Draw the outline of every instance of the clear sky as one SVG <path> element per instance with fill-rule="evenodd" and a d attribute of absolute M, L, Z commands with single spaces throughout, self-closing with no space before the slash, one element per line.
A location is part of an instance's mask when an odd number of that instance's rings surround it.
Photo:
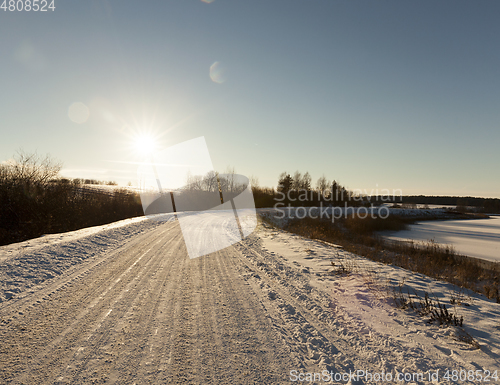
<path fill-rule="evenodd" d="M 51 155 L 64 163 L 63 176 L 135 182 L 137 163 L 142 158 L 133 147 L 142 132 L 155 136 L 159 149 L 204 135 L 216 170 L 223 172 L 230 164 L 240 174 L 258 176 L 261 185 L 275 186 L 280 172 L 309 171 L 314 181 L 323 174 L 352 189 L 400 189 L 406 194 L 463 195 L 500 197 L 500 1 L 423 0 L 313 0 L 215 0 L 210 3 L 201 1 L 55 0 L 55 12 L 0 11 L 0 162 L 10 159 L 19 148 Z"/>

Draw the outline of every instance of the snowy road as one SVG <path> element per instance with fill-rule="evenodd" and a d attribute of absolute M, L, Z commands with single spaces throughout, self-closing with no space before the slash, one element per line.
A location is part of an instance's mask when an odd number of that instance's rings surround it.
<path fill-rule="evenodd" d="M 182 237 L 177 223 L 167 223 L 154 231 L 140 236 L 132 243 L 111 253 L 100 260 L 82 264 L 69 276 L 64 275 L 40 292 L 0 310 L 3 321 L 15 316 L 8 324 L 2 323 L 1 332 L 2 350 L 1 355 L 2 369 L 0 382 L 37 384 L 48 383 L 87 383 L 108 381 L 112 383 L 241 383 L 256 381 L 269 383 L 283 376 L 283 369 L 294 366 L 289 353 L 281 343 L 251 287 L 239 276 L 237 267 L 238 255 L 233 249 L 227 249 L 207 258 L 188 259 Z"/>
<path fill-rule="evenodd" d="M 492 321 L 473 323 L 483 337 L 484 350 L 472 350 L 470 346 L 450 338 L 449 333 L 395 309 L 359 273 L 344 278 L 325 275 L 331 260 L 340 253 L 334 247 L 261 227 L 245 241 L 204 257 L 189 260 L 178 222 L 169 222 L 154 227 L 73 266 L 22 295 L 0 303 L 0 383 L 29 384 L 87 384 L 91 383 L 142 384 L 272 384 L 291 383 L 292 373 L 310 373 L 327 370 L 331 373 L 346 373 L 350 371 L 425 373 L 431 370 L 491 370 L 498 369 L 498 348 L 487 346 L 489 337 L 480 327 L 494 329 L 499 314 L 497 305 L 477 299 L 473 307 L 478 311 L 491 313 Z M 364 273 L 374 270 L 366 261 Z M 364 379 L 351 383 L 371 383 Z"/>

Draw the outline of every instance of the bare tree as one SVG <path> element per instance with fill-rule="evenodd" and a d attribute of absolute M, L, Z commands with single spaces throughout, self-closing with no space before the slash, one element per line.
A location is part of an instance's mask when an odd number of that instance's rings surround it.
<path fill-rule="evenodd" d="M 213 192 L 219 191 L 218 174 L 214 171 L 209 171 L 203 178 L 203 189 L 204 191 Z"/>
<path fill-rule="evenodd" d="M 296 191 L 303 190 L 310 190 L 311 188 L 311 183 L 312 179 L 309 173 L 307 171 L 306 173 L 302 175 L 301 172 L 297 171 L 294 174 L 293 178 L 293 182 L 292 189 Z"/>
<path fill-rule="evenodd" d="M 8 174 L 14 183 L 20 183 L 36 185 L 44 188 L 51 181 L 57 178 L 62 167 L 62 163 L 54 159 L 48 155 L 41 157 L 35 152 L 31 153 L 27 153 L 22 150 L 19 150 L 13 160 L 4 166 L 4 174 Z"/>
<path fill-rule="evenodd" d="M 259 180 L 257 176 L 251 175 L 249 178 L 250 184 L 253 190 L 254 189 L 259 189 Z"/>
<path fill-rule="evenodd" d="M 311 185 L 312 179 L 309 173 L 307 172 L 302 176 L 301 187 L 302 189 L 307 190 L 311 190 Z"/>
<path fill-rule="evenodd" d="M 224 185 L 223 191 L 234 192 L 236 189 L 236 183 L 237 183 L 235 175 L 236 175 L 235 168 L 233 167 L 228 166 L 225 173 L 224 178 L 220 178 L 225 180 Z"/>
<path fill-rule="evenodd" d="M 302 183 L 302 175 L 298 170 L 294 172 L 293 178 L 292 189 L 297 191 L 301 189 Z"/>
<path fill-rule="evenodd" d="M 317 180 L 316 185 L 316 189 L 320 192 L 324 194 L 326 191 L 330 190 L 331 182 L 327 180 L 323 173 L 323 175 Z"/>
<path fill-rule="evenodd" d="M 187 182 L 185 188 L 186 190 L 197 191 L 202 191 L 203 187 L 203 177 L 200 175 L 192 175 L 189 170 L 187 176 Z"/>

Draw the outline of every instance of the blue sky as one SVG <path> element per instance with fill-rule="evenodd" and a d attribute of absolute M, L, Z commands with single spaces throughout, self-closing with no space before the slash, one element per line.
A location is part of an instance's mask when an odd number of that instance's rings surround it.
<path fill-rule="evenodd" d="M 280 172 L 309 171 L 314 181 L 323 174 L 353 189 L 400 189 L 406 194 L 464 195 L 500 197 L 500 22 L 500 3 L 492 1 L 396 1 L 216 0 L 209 4 L 198 0 L 166 1 L 91 0 L 87 1 L 55 0 L 55 12 L 0 12 L 0 74 L 0 162 L 11 158 L 18 149 L 48 153 L 64 163 L 63 176 L 135 182 L 136 164 L 142 158 L 133 148 L 138 133 L 149 132 L 157 137 L 159 149 L 204 135 L 216 170 L 223 172 L 230 164 L 241 174 L 258 176 L 261 185 L 275 186 Z M 74 123 L 68 116 L 68 108 L 77 101 L 89 107 L 90 115 L 84 123 Z M 217 83 L 210 78 L 210 66 L 217 61 L 225 70 L 225 82 Z"/>

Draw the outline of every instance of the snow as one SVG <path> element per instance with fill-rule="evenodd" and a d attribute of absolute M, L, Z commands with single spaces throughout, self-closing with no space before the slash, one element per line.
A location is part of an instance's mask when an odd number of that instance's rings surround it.
<path fill-rule="evenodd" d="M 0 303 L 15 296 L 17 297 L 33 286 L 46 280 L 62 274 L 72 266 L 90 258 L 98 256 L 104 252 L 120 246 L 132 238 L 159 225 L 157 222 L 146 220 L 146 217 L 137 217 L 104 225 L 91 227 L 64 233 L 46 235 L 33 239 L 0 247 Z"/>
<path fill-rule="evenodd" d="M 423 222 L 411 225 L 409 230 L 405 230 L 396 232 L 387 232 L 381 233 L 388 239 L 402 241 L 413 240 L 419 242 L 424 242 L 433 239 L 436 243 L 452 245 L 458 253 L 495 262 L 500 262 L 500 217 L 493 215 L 490 219 L 458 220 Z"/>
<path fill-rule="evenodd" d="M 401 351 L 401 357 L 392 366 L 388 364 L 384 369 L 388 371 L 397 368 L 413 372 L 429 371 L 440 368 L 441 372 L 454 363 L 455 368 L 469 370 L 493 370 L 500 369 L 500 305 L 477 293 L 397 267 L 374 262 L 346 251 L 340 246 L 303 238 L 276 228 L 272 229 L 265 225 L 265 229 L 258 232 L 263 241 L 263 247 L 268 252 L 279 257 L 281 261 L 291 267 L 299 268 L 310 277 L 310 285 L 330 298 L 333 304 L 335 313 L 353 322 L 355 328 L 352 332 L 346 331 L 352 344 L 357 344 L 360 340 L 356 334 L 378 338 L 392 350 Z M 453 326 L 446 328 L 427 323 L 428 317 L 421 317 L 412 311 L 407 311 L 396 308 L 394 303 L 393 288 L 398 288 L 401 283 L 404 293 L 416 291 L 422 298 L 426 291 L 431 297 L 446 305 L 449 310 L 464 318 L 463 331 Z M 471 345 L 457 340 L 464 331 L 471 335 L 480 347 L 479 351 Z M 352 273 L 331 275 L 342 264 Z M 450 298 L 457 298 L 467 305 L 450 305 Z M 382 354 L 385 349 L 381 348 L 377 354 Z"/>
<path fill-rule="evenodd" d="M 104 328 L 110 318 L 117 317 L 120 311 L 135 311 L 128 302 L 123 302 L 123 309 L 118 306 L 131 290 L 140 290 L 146 286 L 144 282 L 155 283 L 154 279 L 148 280 L 146 268 L 150 262 L 138 263 L 154 246 L 163 253 L 176 253 L 178 260 L 167 270 L 150 270 L 154 273 L 173 270 L 182 261 L 184 267 L 172 275 L 172 285 L 165 295 L 178 290 L 186 290 L 185 294 L 175 297 L 165 297 L 165 307 L 174 301 L 186 299 L 186 310 L 192 295 L 209 293 L 216 299 L 216 288 L 207 287 L 201 292 L 201 281 L 193 285 L 189 276 L 180 280 L 182 269 L 189 269 L 207 279 L 217 272 L 227 274 L 221 284 L 231 281 L 236 289 L 222 301 L 203 302 L 207 312 L 228 311 L 239 305 L 237 313 L 254 314 L 265 310 L 267 319 L 261 328 L 274 328 L 297 362 L 297 368 L 285 367 L 279 369 L 287 378 L 290 371 L 296 368 L 297 374 L 306 372 L 363 370 L 373 372 L 426 374 L 439 369 L 440 379 L 434 383 L 459 383 L 443 379 L 446 370 L 493 371 L 500 369 L 500 305 L 476 293 L 397 267 L 374 262 L 348 252 L 338 245 L 304 238 L 263 223 L 245 240 L 227 249 L 217 256 L 189 259 L 178 255 L 185 248 L 165 249 L 162 242 L 179 239 L 178 229 L 168 228 L 152 237 L 153 231 L 163 223 L 138 218 L 63 234 L 55 234 L 0 248 L 0 312 L 19 299 L 40 292 L 43 285 L 74 270 L 79 275 L 78 266 L 91 261 L 98 263 L 113 257 L 113 250 L 128 252 L 131 265 L 109 282 L 109 287 L 88 306 L 90 310 L 102 302 L 102 316 L 95 325 Z M 425 291 L 464 319 L 463 329 L 454 326 L 441 327 L 410 311 L 398 309 L 394 303 L 393 288 L 400 287 L 423 296 Z M 159 329 L 161 337 L 149 337 L 160 347 L 173 337 Z M 105 293 L 123 284 L 115 299 L 107 305 Z M 73 323 L 86 325 L 85 317 L 91 312 L 85 307 Z M 124 277 L 132 274 L 145 281 L 140 285 L 133 280 L 126 284 Z M 99 342 L 99 338 L 89 338 L 98 332 L 91 330 L 86 344 Z M 53 343 L 55 348 L 71 330 L 67 330 Z M 147 260 L 166 264 L 169 259 L 160 257 Z M 459 339 L 469 334 L 475 342 L 471 344 Z M 242 282 L 254 291 L 238 291 Z M 334 274 L 341 266 L 348 270 L 347 274 Z M 170 373 L 152 368 L 150 374 Z M 458 299 L 461 304 L 450 305 L 451 298 Z M 47 352 L 62 354 L 48 345 Z M 212 262 L 218 269 L 204 270 Z M 210 336 L 192 349 L 211 341 Z M 145 345 L 146 341 L 134 341 L 137 346 Z M 270 210 L 259 210 L 265 215 L 272 215 Z M 131 292 L 131 301 L 141 297 Z M 243 297 L 255 293 L 259 299 Z M 120 317 L 109 325 L 125 321 Z M 240 319 L 254 321 L 251 317 L 244 316 Z M 165 318 L 164 328 L 172 323 Z M 232 320 L 228 318 L 226 327 L 230 328 Z M 231 332 L 236 339 L 241 333 Z M 98 365 L 95 360 L 85 365 Z M 170 312 L 164 311 L 162 316 L 167 317 Z M 371 383 L 368 379 L 356 383 Z M 194 341 L 182 340 L 186 345 Z M 76 351 L 78 346 L 69 345 Z"/>

